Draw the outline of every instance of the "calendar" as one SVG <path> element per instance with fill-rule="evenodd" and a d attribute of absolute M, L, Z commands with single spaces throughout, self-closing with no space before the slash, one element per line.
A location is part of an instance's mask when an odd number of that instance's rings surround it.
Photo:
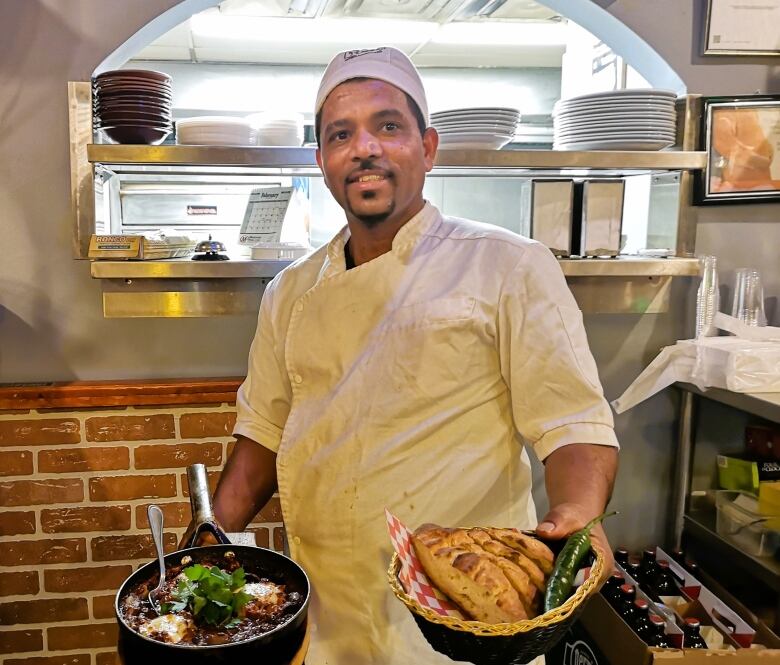
<path fill-rule="evenodd" d="M 259 243 L 278 243 L 280 240 L 283 223 L 292 195 L 293 187 L 262 187 L 253 189 L 248 202 L 243 222 L 240 229 L 239 245 L 253 246 Z"/>

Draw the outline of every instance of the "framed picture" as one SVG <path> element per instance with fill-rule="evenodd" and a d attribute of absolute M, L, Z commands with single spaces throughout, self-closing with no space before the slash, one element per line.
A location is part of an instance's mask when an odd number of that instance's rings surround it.
<path fill-rule="evenodd" d="M 700 204 L 780 201 L 780 96 L 737 96 L 733 97 L 712 97 L 703 99 L 702 128 L 703 149 L 708 153 L 707 165 L 696 183 L 693 202 Z"/>
<path fill-rule="evenodd" d="M 780 55 L 780 0 L 711 0 L 707 0 L 706 28 L 703 51 L 705 55 Z"/>

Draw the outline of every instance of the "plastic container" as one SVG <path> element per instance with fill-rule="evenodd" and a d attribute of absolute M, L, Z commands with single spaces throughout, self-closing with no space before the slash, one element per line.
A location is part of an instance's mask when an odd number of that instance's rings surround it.
<path fill-rule="evenodd" d="M 717 512 L 716 529 L 718 534 L 731 542 L 746 553 L 755 556 L 773 556 L 780 546 L 780 533 L 767 527 L 769 517 L 760 513 L 758 507 L 758 499 L 753 495 L 742 492 L 725 490 L 716 492 L 716 508 Z"/>
<path fill-rule="evenodd" d="M 252 247 L 251 252 L 251 258 L 255 260 L 293 260 L 306 255 L 311 249 L 302 244 L 281 242 L 275 243 L 268 243 L 261 243 Z"/>

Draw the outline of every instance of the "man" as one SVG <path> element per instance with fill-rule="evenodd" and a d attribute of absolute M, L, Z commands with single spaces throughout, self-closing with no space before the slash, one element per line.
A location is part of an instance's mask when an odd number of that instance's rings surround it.
<path fill-rule="evenodd" d="M 278 487 L 292 557 L 309 572 L 314 588 L 310 611 L 313 633 L 308 665 L 425 664 L 452 662 L 429 648 L 405 607 L 394 598 L 384 576 L 392 551 L 383 516 L 386 506 L 412 529 L 427 521 L 449 526 L 481 525 L 530 527 L 537 522 L 530 494 L 531 474 L 522 439 L 544 460 L 551 511 L 537 529 L 548 537 L 562 538 L 605 509 L 616 469 L 616 440 L 579 313 L 554 257 L 544 246 L 495 227 L 444 217 L 421 196 L 425 175 L 432 167 L 438 143 L 437 131 L 427 127 L 428 107 L 419 74 L 406 56 L 393 48 L 341 53 L 327 67 L 317 95 L 318 162 L 329 189 L 346 214 L 347 225 L 329 244 L 280 273 L 265 290 L 250 356 L 248 375 L 238 394 L 237 444 L 214 498 L 217 515 L 228 530 L 241 530 Z"/>

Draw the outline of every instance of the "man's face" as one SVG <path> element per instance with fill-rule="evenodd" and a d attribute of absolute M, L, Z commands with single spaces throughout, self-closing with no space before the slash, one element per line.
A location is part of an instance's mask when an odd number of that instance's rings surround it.
<path fill-rule="evenodd" d="M 425 175 L 432 168 L 439 137 L 430 127 L 422 136 L 405 94 L 393 85 L 374 79 L 343 82 L 331 92 L 322 108 L 320 130 L 321 146 L 317 151 L 317 161 L 323 173 L 326 185 L 345 212 L 349 221 L 359 221 L 370 227 L 385 222 L 401 226 L 423 207 L 422 191 Z"/>

